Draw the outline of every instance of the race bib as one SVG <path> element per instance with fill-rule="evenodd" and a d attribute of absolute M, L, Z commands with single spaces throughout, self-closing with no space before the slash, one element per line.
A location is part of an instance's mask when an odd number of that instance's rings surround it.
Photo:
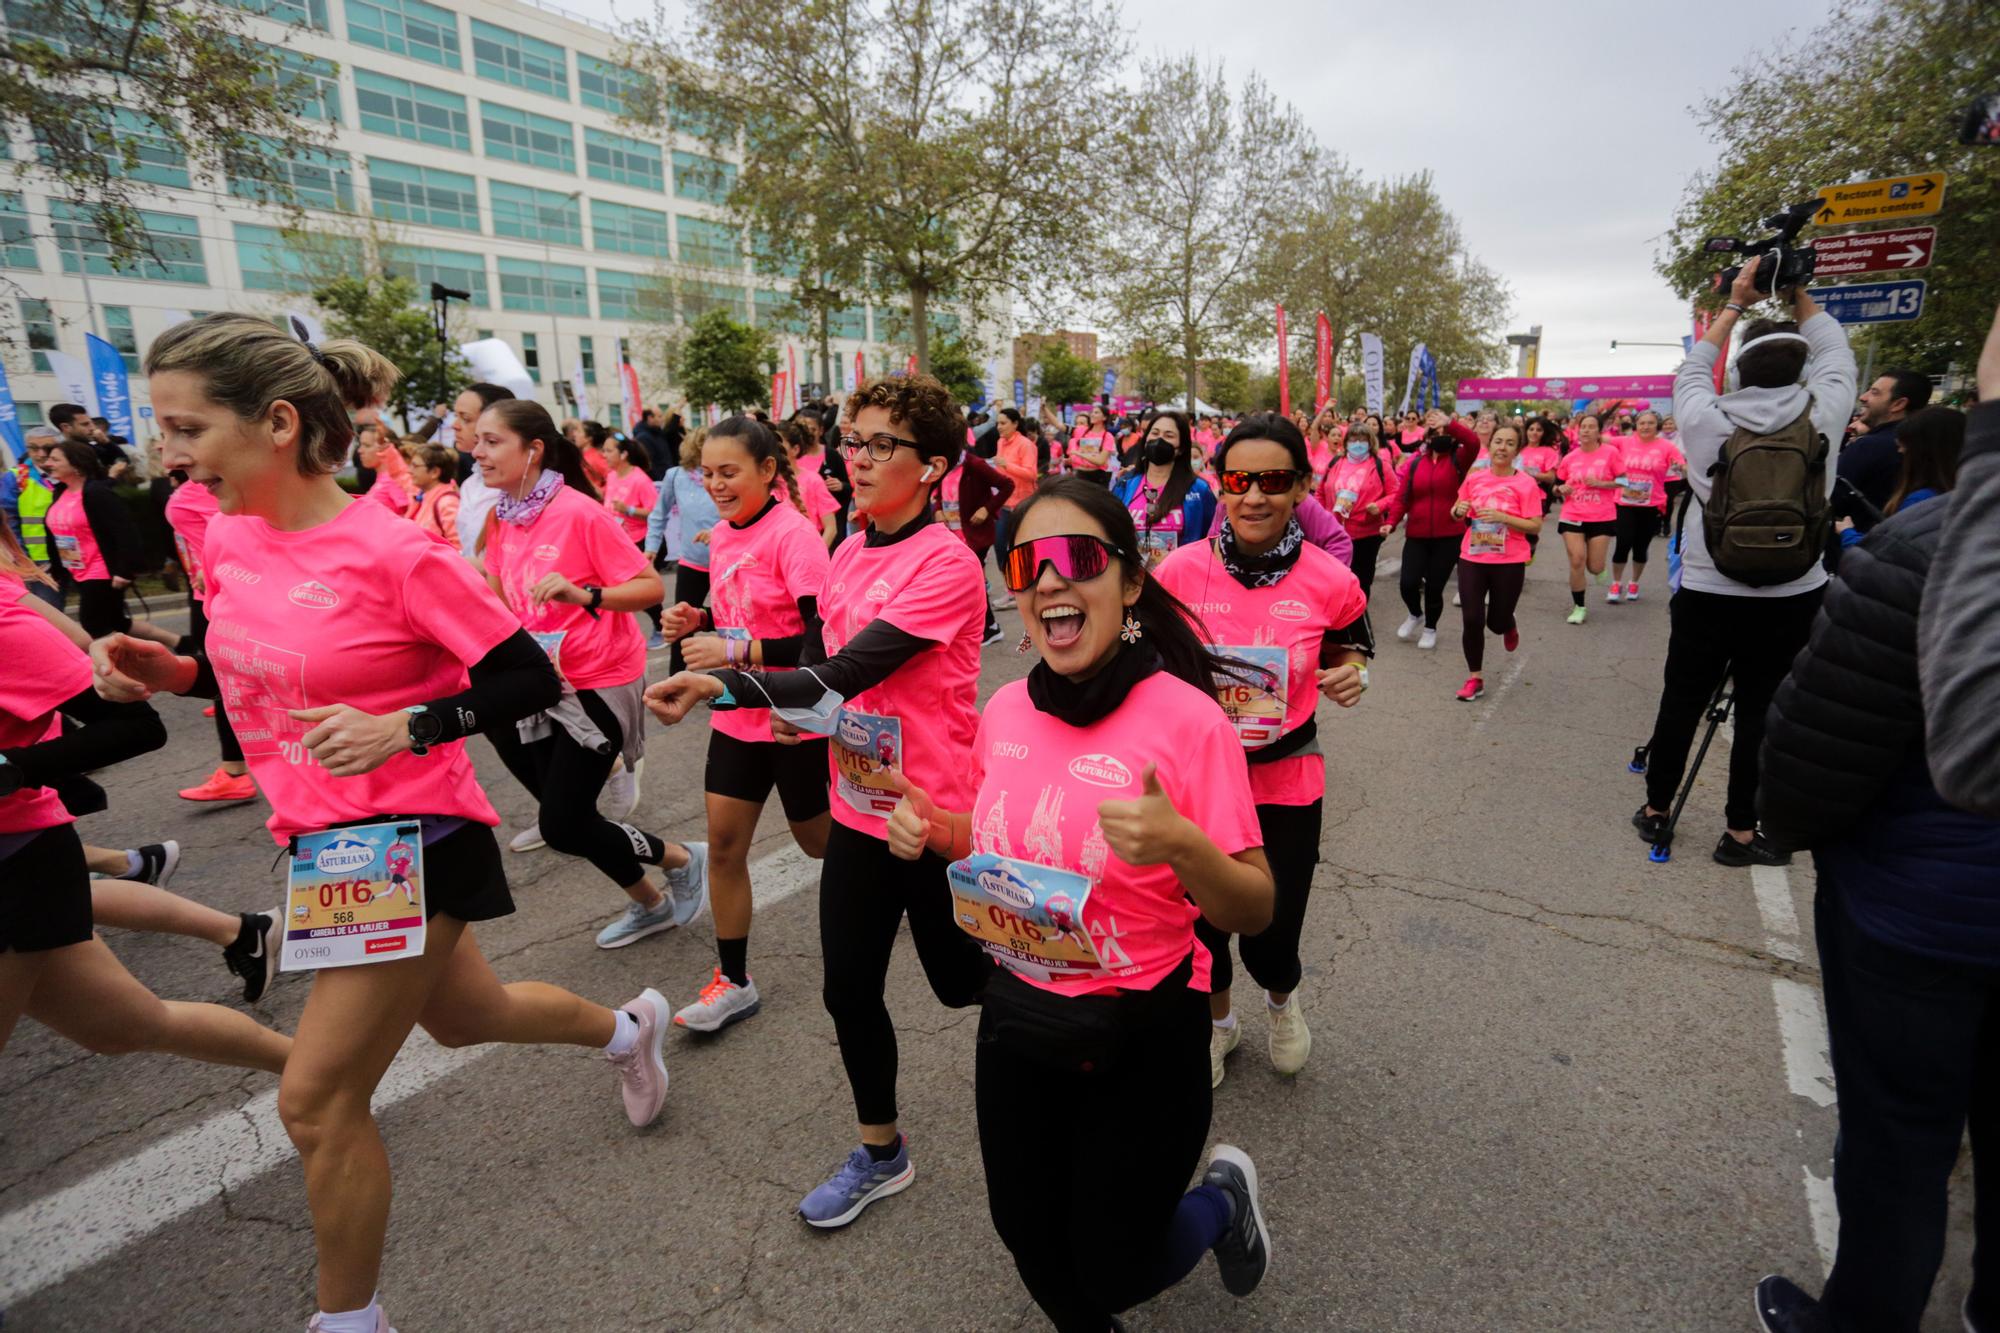
<path fill-rule="evenodd" d="M 556 631 L 529 631 L 532 638 L 549 659 L 552 666 L 560 673 L 560 649 L 567 632 L 565 629 Z"/>
<path fill-rule="evenodd" d="M 855 811 L 882 819 L 892 813 L 901 798 L 891 785 L 890 770 L 904 763 L 900 718 L 862 713 L 842 708 L 835 725 L 833 753 L 837 774 L 836 791 Z"/>
<path fill-rule="evenodd" d="M 962 528 L 960 503 L 956 499 L 941 501 L 941 517 L 946 526 L 953 531 L 958 531 Z"/>
<path fill-rule="evenodd" d="M 1469 526 L 1469 540 L 1468 553 L 1475 555 L 1491 554 L 1496 555 L 1505 553 L 1507 528 L 1497 520 L 1473 519 Z"/>
<path fill-rule="evenodd" d="M 424 951 L 426 927 L 423 893 L 422 825 L 414 821 L 391 821 L 301 834 L 293 841 L 280 970 L 287 972 L 368 964 L 420 956 Z"/>
<path fill-rule="evenodd" d="M 1358 493 L 1355 489 L 1342 489 L 1336 490 L 1334 511 L 1338 516 L 1345 517 L 1350 515 L 1358 499 Z"/>
<path fill-rule="evenodd" d="M 1177 547 L 1179 539 L 1179 532 L 1171 530 L 1154 529 L 1149 531 L 1141 530 L 1138 534 L 1139 544 L 1146 569 L 1150 571 L 1156 570 Z"/>
<path fill-rule="evenodd" d="M 72 575 L 80 576 L 85 568 L 85 561 L 80 549 L 80 542 L 76 536 L 50 533 L 55 545 L 61 562 Z"/>
<path fill-rule="evenodd" d="M 1250 751 L 1272 744 L 1282 733 L 1288 694 L 1289 656 L 1283 647 L 1221 645 L 1215 655 L 1230 661 L 1217 695 L 1243 746 Z"/>
<path fill-rule="evenodd" d="M 949 865 L 947 873 L 954 921 L 1000 964 L 1019 974 L 1045 981 L 1069 977 L 1114 975 L 1103 964 L 1082 915 L 1093 885 L 1087 876 L 1065 869 L 1049 867 L 988 853 L 978 853 Z"/>
<path fill-rule="evenodd" d="M 1645 476 L 1638 477 L 1622 476 L 1618 478 L 1620 502 L 1629 506 L 1640 506 L 1649 505 L 1652 499 L 1653 481 L 1651 477 Z"/>

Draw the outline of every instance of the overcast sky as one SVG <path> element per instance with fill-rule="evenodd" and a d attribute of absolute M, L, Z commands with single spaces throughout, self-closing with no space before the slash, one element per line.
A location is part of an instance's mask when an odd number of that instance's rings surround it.
<path fill-rule="evenodd" d="M 1611 340 L 1673 341 L 1689 330 L 1687 310 L 1652 271 L 1653 256 L 1687 182 L 1711 151 L 1689 109 L 1705 96 L 1725 92 L 1740 58 L 1821 24 L 1830 0 L 1679 0 L 1628 5 L 1610 0 L 1401 0 L 1333 5 L 1321 0 L 1133 0 L 1124 8 L 1138 58 L 1193 49 L 1235 71 L 1254 69 L 1298 108 L 1323 142 L 1370 176 L 1432 170 L 1443 202 L 1461 219 L 1472 252 L 1506 278 L 1514 296 L 1508 332 L 1544 325 L 1540 374 L 1666 373 L 1679 362 L 1678 347 L 1609 352 Z M 561 0 L 600 21 L 649 12 L 636 0 Z"/>

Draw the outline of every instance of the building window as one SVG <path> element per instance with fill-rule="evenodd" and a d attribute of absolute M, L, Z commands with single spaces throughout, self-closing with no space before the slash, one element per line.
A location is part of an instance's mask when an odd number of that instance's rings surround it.
<path fill-rule="evenodd" d="M 494 331 L 490 329 L 478 329 L 475 334 L 479 340 L 487 340 L 494 337 Z"/>
<path fill-rule="evenodd" d="M 327 0 L 225 0 L 230 4 L 247 12 L 271 18 L 285 23 L 307 26 L 323 31 L 329 31 Z"/>
<path fill-rule="evenodd" d="M 594 247 L 602 250 L 664 258 L 669 258 L 668 215 L 660 211 L 593 200 L 591 210 Z"/>
<path fill-rule="evenodd" d="M 249 290 L 286 292 L 303 291 L 312 285 L 308 275 L 305 255 L 293 245 L 281 229 L 238 222 L 233 225 L 237 260 L 244 287 Z"/>
<path fill-rule="evenodd" d="M 709 106 L 699 92 L 683 86 L 673 88 L 668 109 L 668 120 L 673 131 L 709 143 L 728 143 L 734 139 L 734 130 L 726 118 Z"/>
<path fill-rule="evenodd" d="M 626 114 L 628 110 L 642 106 L 651 86 L 646 77 L 626 67 L 579 52 L 577 56 L 577 80 L 580 100 L 586 105 L 620 115 Z"/>
<path fill-rule="evenodd" d="M 50 303 L 44 300 L 24 297 L 18 301 L 27 344 L 32 353 L 32 365 L 35 372 L 50 373 L 50 367 L 46 353 L 59 349 L 55 323 Z"/>
<path fill-rule="evenodd" d="M 114 174 L 157 185 L 185 189 L 191 186 L 186 157 L 178 145 L 151 116 L 120 107 L 114 113 L 112 132 L 115 147 L 109 156 Z M 129 167 L 125 163 L 125 150 L 129 147 L 137 160 Z"/>
<path fill-rule="evenodd" d="M 456 13 L 418 0 L 347 0 L 346 13 L 350 41 L 434 64 L 456 71 L 463 69 Z"/>
<path fill-rule="evenodd" d="M 486 156 L 541 167 L 574 175 L 576 167 L 573 127 L 567 122 L 481 101 L 482 126 Z"/>
<path fill-rule="evenodd" d="M 502 309 L 510 310 L 588 316 L 590 312 L 586 272 L 582 267 L 502 257 L 498 260 Z"/>
<path fill-rule="evenodd" d="M 114 263 L 111 248 L 86 211 L 60 201 L 51 201 L 52 226 L 65 273 L 117 276 L 207 285 L 207 278 L 198 223 L 196 218 L 141 210 L 138 214 L 144 235 L 140 240 L 152 250 Z"/>
<path fill-rule="evenodd" d="M 806 314 L 796 306 L 786 293 L 761 289 L 754 292 L 754 306 L 756 322 L 759 326 L 802 337 L 809 332 Z"/>
<path fill-rule="evenodd" d="M 432 145 L 471 151 L 471 138 L 465 98 L 360 69 L 354 70 L 360 122 L 362 129 Z"/>
<path fill-rule="evenodd" d="M 129 306 L 102 306 L 107 336 L 106 340 L 120 355 L 129 374 L 136 374 L 139 370 L 138 346 Z"/>
<path fill-rule="evenodd" d="M 828 337 L 841 338 L 863 341 L 867 339 L 867 320 L 865 306 L 855 305 L 830 313 L 828 323 Z"/>
<path fill-rule="evenodd" d="M 569 100 L 565 48 L 474 19 L 472 23 L 472 41 L 476 74 L 482 77 Z"/>
<path fill-rule="evenodd" d="M 579 364 L 582 370 L 583 381 L 587 384 L 597 383 L 593 336 L 585 335 L 579 338 Z"/>
<path fill-rule="evenodd" d="M 745 288 L 706 282 L 692 282 L 684 285 L 682 293 L 683 314 L 688 323 L 692 323 L 711 310 L 721 309 L 735 320 L 743 320 L 745 310 Z"/>
<path fill-rule="evenodd" d="M 495 234 L 551 244 L 582 246 L 583 240 L 581 200 L 558 193 L 491 179 L 488 186 Z M 594 205 L 594 212 L 602 206 Z"/>
<path fill-rule="evenodd" d="M 602 409 L 606 424 L 613 430 L 623 431 L 624 427 L 622 412 L 622 403 L 612 402 L 604 405 Z"/>
<path fill-rule="evenodd" d="M 523 333 L 521 337 L 522 341 L 522 354 L 523 364 L 533 382 L 538 384 L 542 381 L 537 336 L 533 333 Z"/>
<path fill-rule="evenodd" d="M 299 100 L 299 113 L 304 117 L 336 124 L 342 123 L 338 71 L 334 64 L 287 47 L 261 44 L 266 56 L 266 64 L 257 76 L 260 81 L 295 94 Z"/>
<path fill-rule="evenodd" d="M 665 188 L 662 150 L 656 145 L 586 127 L 585 134 L 587 174 L 593 178 L 659 191 Z"/>
<path fill-rule="evenodd" d="M 432 282 L 472 293 L 468 304 L 487 308 L 491 302 L 484 257 L 477 254 L 427 247 L 389 246 L 382 250 L 384 266 L 391 273 L 409 278 L 417 286 L 419 299 L 427 299 Z"/>
<path fill-rule="evenodd" d="M 228 164 L 231 195 L 266 203 L 295 202 L 303 206 L 338 211 L 352 211 L 355 206 L 351 162 L 347 153 L 305 147 L 287 158 L 279 141 L 257 138 L 261 151 L 255 155 L 231 156 Z"/>
<path fill-rule="evenodd" d="M 26 210 L 24 198 L 19 192 L 0 192 L 0 267 L 39 272 L 39 260 L 32 238 L 30 218 Z"/>
<path fill-rule="evenodd" d="M 16 402 L 17 422 L 24 429 L 42 426 L 47 424 L 42 404 L 38 402 Z"/>
<path fill-rule="evenodd" d="M 374 214 L 395 220 L 475 232 L 480 230 L 476 180 L 472 176 L 370 157 L 367 163 Z"/>
<path fill-rule="evenodd" d="M 739 235 L 736 229 L 728 225 L 688 216 L 678 216 L 675 221 L 681 263 L 698 267 L 740 271 L 742 260 Z"/>
<path fill-rule="evenodd" d="M 600 318 L 670 322 L 671 312 L 670 300 L 655 279 L 642 275 L 599 269 L 597 279 Z"/>
<path fill-rule="evenodd" d="M 724 203 L 733 187 L 736 171 L 736 166 L 705 156 L 675 150 L 673 155 L 674 194 L 681 198 L 716 204 Z"/>

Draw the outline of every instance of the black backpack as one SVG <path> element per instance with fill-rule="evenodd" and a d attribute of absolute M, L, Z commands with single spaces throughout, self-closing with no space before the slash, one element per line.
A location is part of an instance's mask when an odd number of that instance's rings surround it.
<path fill-rule="evenodd" d="M 1739 426 L 1729 437 L 1708 473 L 1712 492 L 1703 507 L 1703 533 L 1710 558 L 1722 575 L 1754 588 L 1783 584 L 1807 574 L 1823 557 L 1831 529 L 1826 479 L 1830 450 L 1826 436 L 1812 426 L 1810 397 L 1805 410 L 1796 420 L 1766 435 Z"/>

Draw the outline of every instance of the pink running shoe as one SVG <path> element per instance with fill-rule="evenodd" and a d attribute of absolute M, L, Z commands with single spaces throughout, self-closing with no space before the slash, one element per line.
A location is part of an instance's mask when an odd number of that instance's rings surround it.
<path fill-rule="evenodd" d="M 1520 640 L 1520 635 L 1518 627 L 1505 632 L 1503 636 L 1503 645 L 1506 651 L 1511 653 L 1517 650 Z"/>
<path fill-rule="evenodd" d="M 219 767 L 205 781 L 197 786 L 181 790 L 178 794 L 183 799 L 199 802 L 247 801 L 255 799 L 258 794 L 254 781 L 247 773 L 239 776 L 233 775 Z"/>
<path fill-rule="evenodd" d="M 1460 701 L 1468 702 L 1476 700 L 1483 695 L 1483 679 L 1479 676 L 1470 676 L 1455 696 Z"/>
<path fill-rule="evenodd" d="M 622 1008 L 638 1020 L 639 1032 L 635 1045 L 624 1054 L 605 1058 L 619 1071 L 622 1097 L 629 1120 L 635 1127 L 645 1127 L 656 1119 L 664 1106 L 669 1080 L 661 1052 L 671 1015 L 666 1002 L 658 991 L 649 987 Z"/>

